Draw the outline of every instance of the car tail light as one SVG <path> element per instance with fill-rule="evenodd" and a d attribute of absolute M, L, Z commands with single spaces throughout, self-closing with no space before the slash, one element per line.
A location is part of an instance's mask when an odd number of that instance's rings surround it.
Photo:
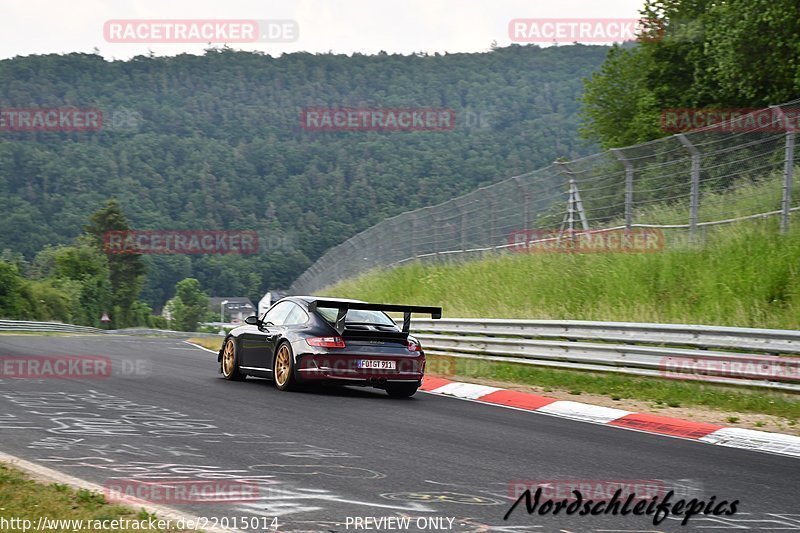
<path fill-rule="evenodd" d="M 412 351 L 417 352 L 421 351 L 421 347 L 420 344 L 413 340 L 408 339 L 408 343 L 407 346 L 409 351 Z"/>
<path fill-rule="evenodd" d="M 333 337 L 314 337 L 306 339 L 306 342 L 311 346 L 329 348 L 345 348 L 346 346 L 344 340 L 340 337 L 337 336 Z"/>

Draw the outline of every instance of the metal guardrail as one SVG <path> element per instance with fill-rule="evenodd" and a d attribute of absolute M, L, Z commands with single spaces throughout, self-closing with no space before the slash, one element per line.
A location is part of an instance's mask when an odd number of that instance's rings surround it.
<path fill-rule="evenodd" d="M 8 320 L 0 320 L 0 331 L 19 331 L 42 332 L 88 333 L 102 333 L 105 331 L 100 329 L 86 326 L 82 326 L 53 322 L 24 321 Z"/>
<path fill-rule="evenodd" d="M 800 331 L 694 325 L 539 320 L 467 319 L 446 319 L 436 320 L 419 319 L 411 321 L 414 335 L 422 341 L 428 354 L 487 361 L 507 362 L 568 369 L 607 372 L 766 388 L 800 393 L 800 357 L 792 356 L 800 354 Z M 161 335 L 181 338 L 199 336 L 216 336 L 212 334 L 136 328 L 124 330 L 104 330 L 84 326 L 47 322 L 0 320 L 0 331 L 18 331 L 145 335 Z M 737 351 L 713 351 L 708 348 Z"/>
<path fill-rule="evenodd" d="M 98 328 L 53 322 L 22 321 L 10 320 L 0 320 L 0 332 L 47 332 L 105 334 L 140 335 L 163 336 L 178 338 L 203 337 L 219 337 L 219 335 L 214 333 L 190 332 L 143 328 L 131 328 L 112 330 L 104 330 Z"/>
<path fill-rule="evenodd" d="M 207 337 L 222 338 L 218 333 L 194 332 L 190 332 L 169 330 L 138 328 L 125 328 L 127 329 L 109 330 L 103 330 L 103 333 L 123 335 L 137 335 L 158 336 L 176 338 L 195 338 L 199 337 L 203 338 Z"/>
<path fill-rule="evenodd" d="M 603 341 L 620 341 L 624 343 L 677 345 L 724 349 L 800 354 L 800 331 L 682 324 L 664 324 L 559 320 L 487 319 L 463 319 L 455 318 L 434 320 L 428 319 L 416 319 L 411 322 L 415 331 L 423 332 L 468 335 L 551 338 L 561 338 L 570 340 L 587 339 Z"/>
<path fill-rule="evenodd" d="M 560 368 L 607 372 L 767 388 L 800 393 L 800 357 L 791 356 L 800 353 L 800 331 L 692 325 L 536 320 L 470 319 L 443 319 L 439 320 L 413 320 L 412 325 L 413 334 L 422 341 L 428 355 L 442 355 L 476 360 L 510 362 Z M 713 351 L 708 348 L 737 351 Z M 785 356 L 763 354 L 793 354 Z"/>

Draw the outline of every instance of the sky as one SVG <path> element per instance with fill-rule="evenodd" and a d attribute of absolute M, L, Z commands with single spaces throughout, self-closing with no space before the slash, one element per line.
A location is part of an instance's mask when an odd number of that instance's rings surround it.
<path fill-rule="evenodd" d="M 297 33 L 293 36 L 285 26 L 272 26 L 281 30 L 282 41 L 227 43 L 230 47 L 242 50 L 257 50 L 273 56 L 299 51 L 315 53 L 374 54 L 380 52 L 408 54 L 419 52 L 435 53 L 478 52 L 489 50 L 493 42 L 506 47 L 513 41 L 509 35 L 509 22 L 514 19 L 637 19 L 642 0 L 278 0 L 0 0 L 0 25 L 4 34 L 0 44 L 0 59 L 36 54 L 81 52 L 92 53 L 96 48 L 105 59 L 128 59 L 134 56 L 150 54 L 171 56 L 183 53 L 202 54 L 208 43 L 146 43 L 118 42 L 104 30 L 112 21 L 123 21 L 127 28 L 137 21 L 212 20 L 291 21 Z M 223 46 L 225 42 L 215 42 L 214 46 Z"/>

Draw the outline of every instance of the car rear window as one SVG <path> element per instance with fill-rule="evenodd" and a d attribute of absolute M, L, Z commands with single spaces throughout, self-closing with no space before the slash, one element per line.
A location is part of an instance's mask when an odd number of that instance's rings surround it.
<path fill-rule="evenodd" d="M 378 311 L 354 310 L 348 310 L 345 319 L 345 323 L 357 323 L 383 325 L 395 325 L 394 321 L 382 312 Z M 320 307 L 316 310 L 324 319 L 333 324 L 336 320 L 338 310 L 334 308 L 324 308 Z"/>

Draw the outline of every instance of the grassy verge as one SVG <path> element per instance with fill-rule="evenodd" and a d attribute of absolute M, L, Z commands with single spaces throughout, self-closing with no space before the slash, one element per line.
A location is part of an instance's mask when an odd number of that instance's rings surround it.
<path fill-rule="evenodd" d="M 800 403 L 796 395 L 775 392 L 644 377 L 554 369 L 524 365 L 433 356 L 429 356 L 429 368 L 441 370 L 447 368 L 448 377 L 463 378 L 467 381 L 491 380 L 539 387 L 543 393 L 562 391 L 575 395 L 592 394 L 606 397 L 616 401 L 629 400 L 639 400 L 653 403 L 653 408 L 666 407 L 702 407 L 732 413 L 751 413 L 782 417 L 789 426 L 794 426 L 800 418 Z"/>
<path fill-rule="evenodd" d="M 358 298 L 369 301 L 406 302 L 443 306 L 445 316 L 595 320 L 709 324 L 752 327 L 800 329 L 800 220 L 795 221 L 789 235 L 779 235 L 776 220 L 744 223 L 708 231 L 703 247 L 669 246 L 657 253 L 639 254 L 612 253 L 600 254 L 508 254 L 452 264 L 414 264 L 389 271 L 370 272 L 322 291 L 326 295 Z"/>
<path fill-rule="evenodd" d="M 511 318 L 683 323 L 788 329 L 800 329 L 800 218 L 794 213 L 789 234 L 780 235 L 777 218 L 702 229 L 702 245 L 690 244 L 684 230 L 665 230 L 665 248 L 655 253 L 641 254 L 610 253 L 600 254 L 502 254 L 465 262 L 443 263 L 416 263 L 388 271 L 374 271 L 325 289 L 322 294 L 374 301 L 440 305 L 447 317 Z M 800 403 L 795 395 L 662 379 L 580 372 L 502 363 L 477 364 L 459 358 L 452 374 L 473 381 L 494 381 L 537 387 L 543 392 L 592 395 L 622 402 L 629 400 L 649 402 L 653 409 L 674 408 L 710 409 L 722 413 L 755 413 L 779 417 L 792 426 L 800 416 Z M 780 180 L 771 179 L 763 182 L 744 183 L 729 192 L 703 194 L 700 220 L 713 220 L 780 209 Z M 637 213 L 637 220 L 664 224 L 685 223 L 689 207 L 681 204 L 659 205 Z"/>
<path fill-rule="evenodd" d="M 47 531 L 56 532 L 67 532 L 79 530 L 88 531 L 92 530 L 90 520 L 110 521 L 120 519 L 145 521 L 154 516 L 143 509 L 137 512 L 125 506 L 109 504 L 101 494 L 82 489 L 76 491 L 66 485 L 58 484 L 42 484 L 29 479 L 21 472 L 5 464 L 0 463 L 0 515 L 7 520 L 13 519 L 30 520 L 32 525 L 29 531 L 36 527 L 41 516 L 54 520 L 83 520 L 84 528 L 78 529 L 73 525 L 61 524 L 65 527 L 58 527 L 51 522 Z M 181 531 L 174 529 L 101 529 L 105 531 L 125 532 L 134 531 Z M 22 528 L 13 527 L 2 531 L 22 531 Z"/>
<path fill-rule="evenodd" d="M 223 337 L 218 338 L 220 339 L 215 338 L 203 337 L 186 339 L 191 343 L 196 344 L 205 348 L 218 352 L 221 347 Z"/>

